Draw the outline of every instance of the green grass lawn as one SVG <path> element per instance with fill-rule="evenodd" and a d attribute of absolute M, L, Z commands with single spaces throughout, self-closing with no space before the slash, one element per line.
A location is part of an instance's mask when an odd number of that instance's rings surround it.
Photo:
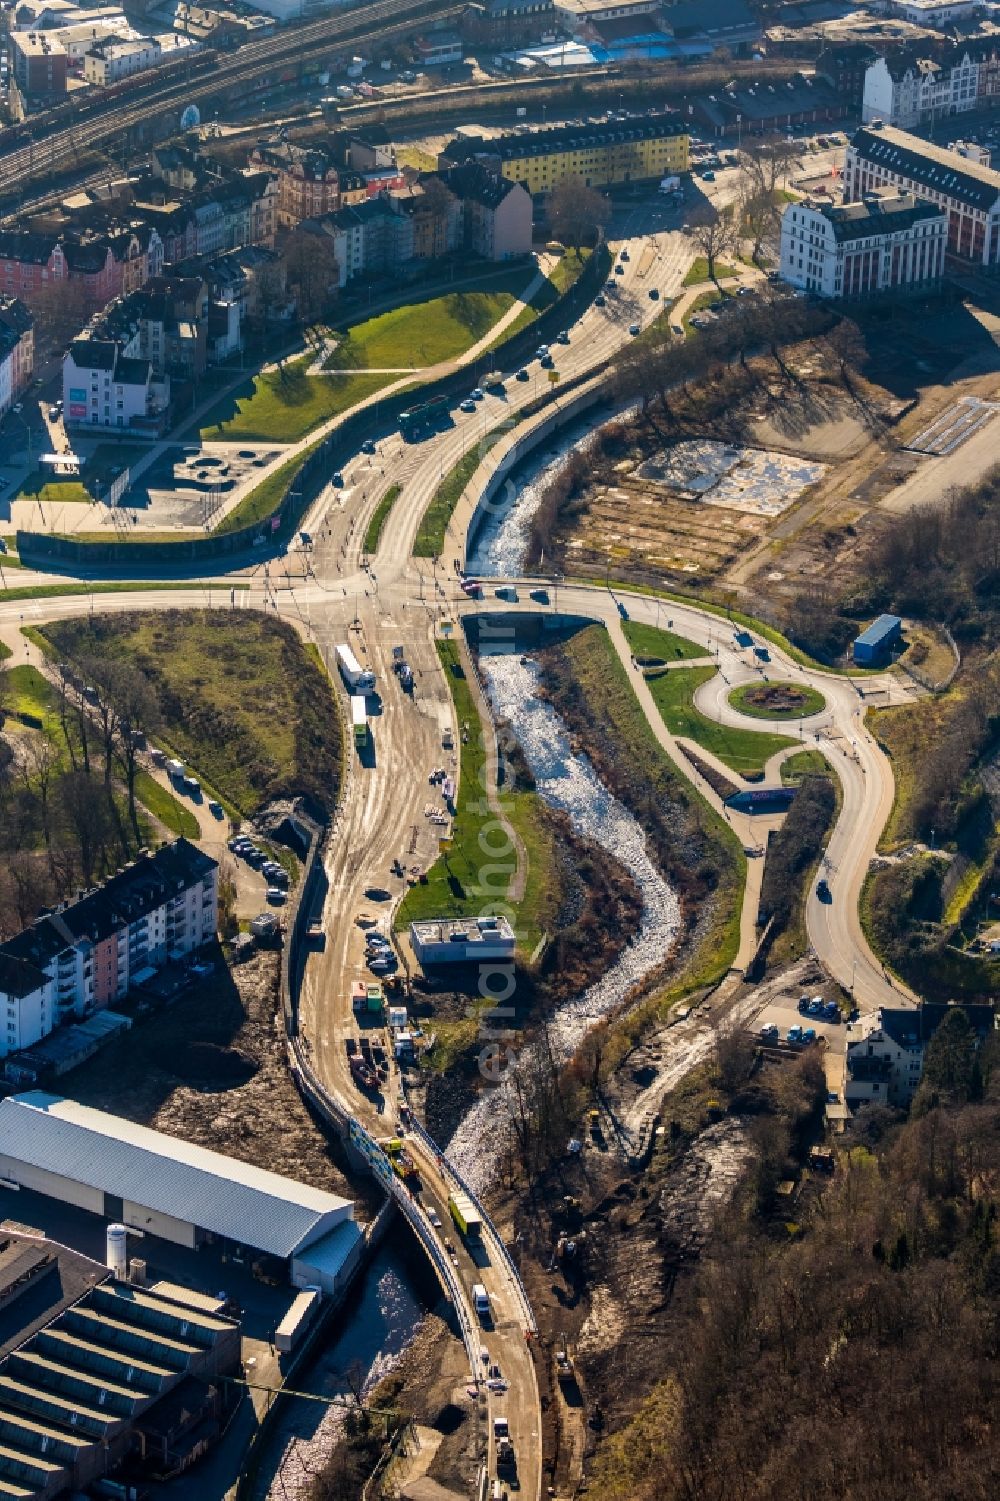
<path fill-rule="evenodd" d="M 200 832 L 198 821 L 193 812 L 163 787 L 144 769 L 138 769 L 136 776 L 135 790 L 137 800 L 172 834 L 197 840 Z"/>
<path fill-rule="evenodd" d="M 363 545 L 364 552 L 370 555 L 377 553 L 383 528 L 393 506 L 401 491 L 400 484 L 392 484 L 378 503 L 366 527 Z"/>
<path fill-rule="evenodd" d="M 754 718 L 774 720 L 795 720 L 811 716 L 825 708 L 825 699 L 820 692 L 806 685 L 777 682 L 745 684 L 733 689 L 729 696 L 729 703 L 741 713 Z M 753 694 L 759 690 L 785 690 L 794 697 L 795 702 L 776 706 L 754 702 Z"/>
<path fill-rule="evenodd" d="M 567 251 L 552 268 L 550 272 L 528 302 L 491 345 L 491 350 L 532 323 L 565 292 L 577 281 L 592 252 L 584 248 L 578 258 L 574 251 Z"/>
<path fill-rule="evenodd" d="M 793 785 L 800 782 L 808 775 L 827 774 L 833 776 L 832 769 L 822 753 L 815 749 L 804 749 L 784 759 L 781 765 L 781 780 L 784 785 Z"/>
<path fill-rule="evenodd" d="M 213 534 L 224 534 L 255 524 L 270 515 L 281 505 L 292 485 L 296 476 L 315 446 L 311 445 L 306 451 L 288 460 L 264 478 L 261 483 L 248 492 L 213 530 Z"/>
<path fill-rule="evenodd" d="M 490 328 L 509 310 L 535 274 L 534 266 L 520 266 L 488 290 L 457 291 L 388 311 L 349 328 L 328 361 L 329 370 L 423 367 L 458 357 L 489 332 Z"/>
<path fill-rule="evenodd" d="M 713 308 L 722 302 L 722 296 L 717 290 L 708 290 L 695 297 L 682 318 L 682 325 L 687 335 L 692 336 L 697 333 L 698 329 L 692 329 L 690 325 L 691 318 L 709 308 Z"/>
<path fill-rule="evenodd" d="M 709 270 L 707 257 L 698 256 L 692 264 L 681 285 L 687 287 L 693 286 L 709 279 Z M 734 277 L 738 274 L 736 268 L 717 260 L 715 270 L 717 279 Z"/>
<path fill-rule="evenodd" d="M 639 658 L 653 658 L 666 661 L 695 659 L 709 656 L 707 648 L 669 631 L 631 620 L 623 622 L 623 632 L 634 654 Z"/>
<path fill-rule="evenodd" d="M 199 430 L 204 440 L 295 442 L 326 421 L 341 414 L 392 382 L 393 376 L 366 373 L 307 375 L 305 371 L 314 356 L 306 355 L 284 365 L 281 369 L 257 375 L 238 390 L 217 402 Z"/>
<path fill-rule="evenodd" d="M 44 506 L 57 506 L 67 504 L 92 504 L 93 497 L 83 484 L 76 480 L 62 481 L 52 481 L 47 474 L 37 471 L 27 477 L 18 494 L 17 499 L 36 499 Z"/>
<path fill-rule="evenodd" d="M 464 490 L 490 447 L 500 436 L 514 425 L 513 420 L 508 420 L 495 428 L 461 458 L 444 477 L 421 520 L 413 546 L 413 557 L 440 557 L 448 524 Z"/>
<path fill-rule="evenodd" d="M 646 680 L 665 724 L 672 734 L 685 737 L 712 753 L 738 774 L 753 776 L 761 774 L 768 758 L 776 752 L 797 742 L 786 736 L 721 725 L 705 717 L 694 705 L 694 694 L 700 685 L 714 678 L 717 670 L 713 665 L 668 671 Z"/>
<path fill-rule="evenodd" d="M 396 927 L 403 928 L 413 921 L 435 917 L 479 916 L 489 904 L 504 900 L 495 875 L 491 876 L 488 896 L 481 888 L 486 879 L 484 864 L 496 865 L 509 857 L 484 853 L 484 846 L 498 848 L 502 840 L 494 827 L 496 816 L 483 806 L 485 750 L 478 711 L 464 672 L 457 642 L 437 642 L 439 656 L 453 697 L 461 737 L 468 726 L 468 737 L 462 739 L 459 784 L 451 847 L 428 871 L 426 884 L 415 885 L 408 892 L 396 914 Z M 528 864 L 523 899 L 515 908 L 514 924 L 522 953 L 531 954 L 543 932 L 555 925 L 558 886 L 554 840 L 545 821 L 539 817 L 537 793 L 503 793 L 504 813 L 523 842 Z M 511 879 L 517 870 L 513 850 L 509 856 Z"/>
<path fill-rule="evenodd" d="M 245 817 L 273 798 L 305 794 L 327 808 L 335 804 L 342 766 L 340 716 L 328 676 L 314 663 L 290 625 L 259 613 L 193 609 L 182 613 L 147 612 L 54 622 L 44 628 L 45 634 L 66 657 L 94 654 L 129 661 L 149 679 L 159 700 L 161 724 L 156 740 L 193 768 L 206 790 Z"/>
<path fill-rule="evenodd" d="M 21 586 L 0 590 L 0 602 L 98 594 L 117 593 L 152 590 L 169 592 L 207 586 L 200 580 L 180 581 L 108 581 L 89 584 L 64 584 Z M 250 586 L 247 582 L 236 581 L 230 582 L 227 578 L 224 588 L 246 589 Z M 98 540 L 108 541 L 107 536 Z"/>

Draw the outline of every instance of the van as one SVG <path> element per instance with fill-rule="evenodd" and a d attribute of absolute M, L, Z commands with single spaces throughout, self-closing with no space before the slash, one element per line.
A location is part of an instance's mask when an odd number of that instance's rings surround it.
<path fill-rule="evenodd" d="M 472 1288 L 472 1300 L 475 1311 L 481 1322 L 489 1318 L 491 1307 L 488 1292 L 482 1284 L 475 1284 Z"/>

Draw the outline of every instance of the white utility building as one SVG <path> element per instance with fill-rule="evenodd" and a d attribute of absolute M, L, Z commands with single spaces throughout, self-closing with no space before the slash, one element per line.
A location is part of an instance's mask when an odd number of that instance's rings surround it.
<path fill-rule="evenodd" d="M 410 938 L 414 954 L 421 965 L 513 958 L 516 942 L 513 930 L 508 920 L 503 916 L 472 919 L 449 919 L 418 921 L 410 925 Z"/>
<path fill-rule="evenodd" d="M 175 1244 L 195 1248 L 210 1240 L 272 1256 L 286 1263 L 295 1285 L 314 1284 L 329 1292 L 354 1263 L 363 1234 L 354 1219 L 351 1201 L 54 1094 L 33 1090 L 0 1101 L 0 1184 L 16 1185 Z"/>

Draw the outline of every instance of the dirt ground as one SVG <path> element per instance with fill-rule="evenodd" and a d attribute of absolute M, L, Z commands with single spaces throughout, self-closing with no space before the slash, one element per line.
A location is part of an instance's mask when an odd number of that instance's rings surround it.
<path fill-rule="evenodd" d="M 861 369 L 852 371 L 849 392 L 827 348 L 811 341 L 793 347 L 782 355 L 796 379 L 794 387 L 777 379 L 765 356 L 750 362 L 762 378 L 750 394 L 702 423 L 680 403 L 677 439 L 702 436 L 822 462 L 827 472 L 776 518 L 714 506 L 644 481 L 638 473 L 648 454 L 663 446 L 663 435 L 634 426 L 628 456 L 600 471 L 587 492 L 565 505 L 550 539 L 567 571 L 603 577 L 609 567 L 619 577 L 665 586 L 713 585 L 752 604 L 765 598 L 776 617 L 808 580 L 837 593 L 857 577 L 858 563 L 872 535 L 891 523 L 897 491 L 902 505 L 937 497 L 951 484 L 970 482 L 996 460 L 992 426 L 942 459 L 906 447 L 962 398 L 1000 401 L 1000 291 L 985 286 L 972 288 L 966 296 L 888 310 L 864 309 L 855 313 L 867 351 Z"/>
<path fill-rule="evenodd" d="M 137 1021 L 130 1032 L 59 1081 L 65 1092 L 87 1104 L 355 1200 L 359 1219 L 364 1219 L 379 1206 L 362 1179 L 348 1180 L 339 1146 L 331 1143 L 313 1120 L 297 1092 L 288 1071 L 278 1007 L 279 954 L 262 952 L 230 972 L 220 959 L 213 977 Z"/>

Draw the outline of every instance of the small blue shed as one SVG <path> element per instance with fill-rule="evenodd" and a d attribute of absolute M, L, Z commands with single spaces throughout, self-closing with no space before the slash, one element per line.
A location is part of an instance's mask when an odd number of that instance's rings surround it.
<path fill-rule="evenodd" d="M 860 665 L 870 665 L 878 663 L 888 655 L 892 647 L 901 640 L 902 622 L 900 617 L 885 612 L 873 621 L 853 642 L 853 660 Z"/>

